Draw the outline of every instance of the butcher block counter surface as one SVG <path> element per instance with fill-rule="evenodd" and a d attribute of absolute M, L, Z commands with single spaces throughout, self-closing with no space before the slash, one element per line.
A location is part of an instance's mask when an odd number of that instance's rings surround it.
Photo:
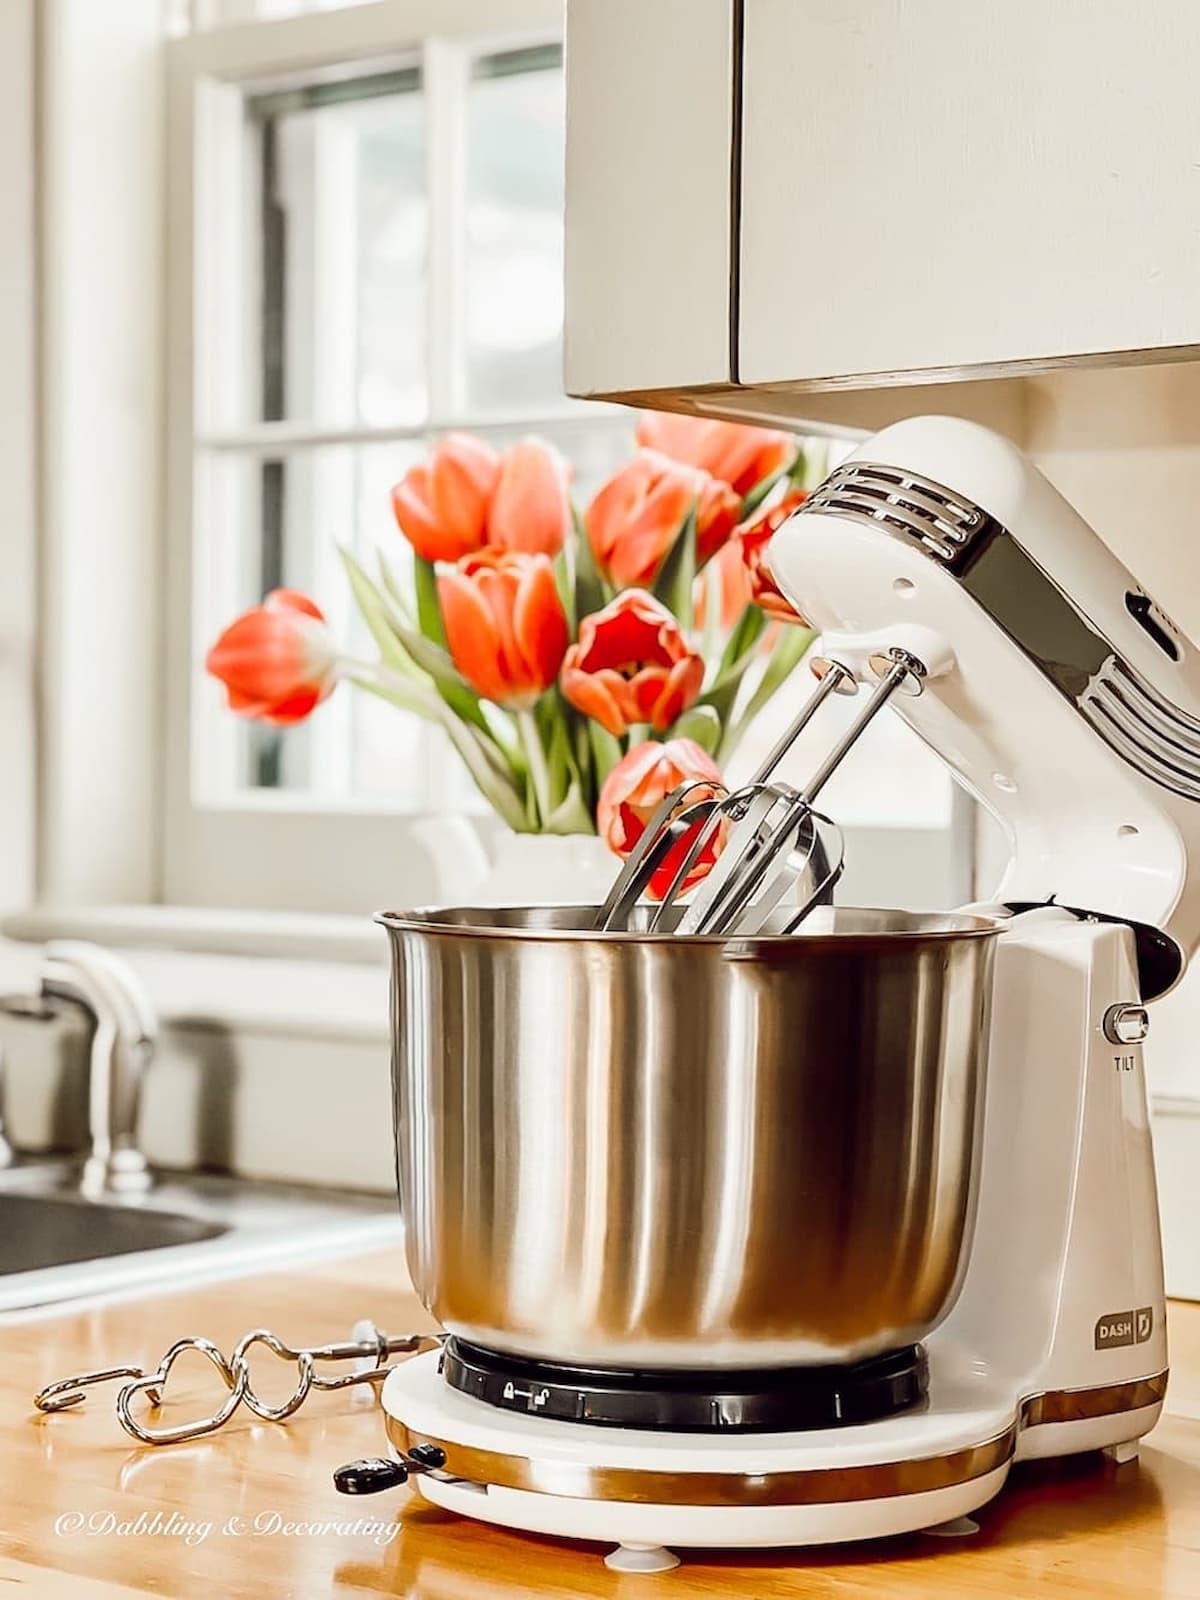
<path fill-rule="evenodd" d="M 407 1286 L 400 1255 L 390 1253 L 0 1327 L 0 1595 L 71 1600 L 125 1600 L 140 1595 L 239 1600 L 320 1600 L 321 1596 L 397 1594 L 412 1600 L 484 1600 L 616 1596 L 623 1600 L 699 1596 L 952 1597 L 1021 1600 L 1025 1597 L 1200 1597 L 1200 1305 L 1171 1307 L 1172 1375 L 1167 1414 L 1135 1464 L 1114 1469 L 1095 1456 L 1015 1468 L 1002 1495 L 979 1514 L 980 1533 L 954 1541 L 917 1536 L 860 1546 L 739 1555 L 686 1554 L 679 1570 L 657 1576 L 621 1575 L 604 1568 L 599 1547 L 507 1533 L 444 1514 L 402 1489 L 367 1498 L 343 1498 L 332 1489 L 331 1469 L 348 1459 L 382 1452 L 381 1416 L 363 1390 L 315 1394 L 287 1424 L 264 1424 L 243 1410 L 219 1435 L 172 1447 L 137 1447 L 112 1414 L 113 1387 L 98 1387 L 78 1411 L 40 1417 L 29 1402 L 38 1386 L 73 1372 L 126 1362 L 149 1366 L 181 1334 L 205 1334 L 226 1351 L 249 1326 L 267 1325 L 295 1344 L 342 1339 L 363 1315 L 393 1333 L 430 1326 Z M 220 1399 L 221 1382 L 198 1355 L 176 1367 L 163 1420 L 181 1420 Z M 289 1371 L 263 1351 L 254 1369 L 259 1392 L 282 1399 Z"/>

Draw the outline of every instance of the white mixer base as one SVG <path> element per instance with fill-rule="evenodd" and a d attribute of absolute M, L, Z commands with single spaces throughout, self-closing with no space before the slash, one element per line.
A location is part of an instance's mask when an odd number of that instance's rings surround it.
<path fill-rule="evenodd" d="M 584 1500 L 421 1477 L 413 1483 L 428 1500 L 463 1515 L 522 1531 L 633 1547 L 642 1546 L 739 1549 L 799 1546 L 864 1540 L 915 1531 L 958 1518 L 988 1502 L 999 1491 L 1009 1471 L 1008 1463 L 992 1472 L 948 1489 L 878 1500 L 818 1505 L 750 1507 L 625 1504 Z"/>
<path fill-rule="evenodd" d="M 418 1473 L 410 1482 L 429 1501 L 467 1517 L 522 1531 L 614 1545 L 607 1564 L 623 1571 L 664 1571 L 674 1564 L 672 1549 L 790 1547 L 865 1540 L 925 1530 L 966 1531 L 960 1521 L 997 1495 L 1014 1459 L 1117 1446 L 1123 1455 L 1156 1422 L 1161 1403 L 1134 1407 L 1147 1384 L 1133 1383 L 1128 1396 L 1114 1390 L 1112 1412 L 1069 1422 L 1025 1425 L 1026 1404 L 996 1379 L 952 1374 L 949 1361 L 931 1356 L 930 1398 L 925 1408 L 863 1425 L 799 1433 L 703 1435 L 618 1429 L 530 1416 L 491 1406 L 451 1389 L 439 1375 L 439 1353 L 430 1352 L 398 1365 L 389 1375 L 381 1396 L 393 1454 L 426 1440 L 442 1444 L 452 1476 Z M 650 1494 L 649 1488 L 668 1488 L 678 1499 Z"/>

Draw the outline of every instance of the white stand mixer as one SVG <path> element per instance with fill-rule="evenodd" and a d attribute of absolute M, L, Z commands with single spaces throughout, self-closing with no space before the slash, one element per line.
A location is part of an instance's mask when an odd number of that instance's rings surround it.
<path fill-rule="evenodd" d="M 870 681 L 899 647 L 927 666 L 923 693 L 894 700 L 896 709 L 1007 828 L 1013 854 L 996 899 L 1012 922 L 998 942 L 975 1220 L 957 1300 L 925 1344 L 930 1372 L 927 1404 L 880 1421 L 800 1432 L 703 1435 L 596 1426 L 539 1416 L 533 1391 L 524 1414 L 486 1404 L 443 1383 L 437 1351 L 413 1359 L 389 1375 L 382 1396 L 392 1454 L 428 1499 L 470 1517 L 514 1528 L 616 1544 L 612 1566 L 651 1571 L 675 1564 L 668 1546 L 755 1547 L 857 1540 L 946 1524 L 991 1499 L 1016 1460 L 1098 1449 L 1128 1460 L 1159 1417 L 1168 1376 L 1161 1253 L 1142 1054 L 1147 1002 L 1173 985 L 1200 936 L 1200 896 L 1190 893 L 1189 840 L 1200 819 L 1200 662 L 1192 645 L 1022 454 L 1003 439 L 957 419 L 903 421 L 862 444 L 775 536 L 770 563 L 783 591 L 821 629 L 823 654 Z"/>

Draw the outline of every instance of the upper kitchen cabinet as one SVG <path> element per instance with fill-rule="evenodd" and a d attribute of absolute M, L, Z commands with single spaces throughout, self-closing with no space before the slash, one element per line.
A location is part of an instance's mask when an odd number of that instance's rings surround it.
<path fill-rule="evenodd" d="M 876 424 L 907 411 L 945 406 L 941 385 L 967 378 L 949 409 L 975 412 L 1003 425 L 1027 375 L 1067 366 L 1192 359 L 1200 342 L 1200 8 L 1192 1 L 1009 0 L 993 6 L 926 0 L 568 0 L 568 388 L 739 414 Z"/>

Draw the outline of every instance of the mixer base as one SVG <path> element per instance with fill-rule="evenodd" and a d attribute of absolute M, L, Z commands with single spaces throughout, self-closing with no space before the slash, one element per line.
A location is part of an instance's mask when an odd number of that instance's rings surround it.
<path fill-rule="evenodd" d="M 1014 1459 L 1109 1447 L 1142 1437 L 1157 1421 L 1166 1374 L 1130 1383 L 1071 1391 L 1071 1407 L 1047 1396 L 1022 1398 L 1016 1385 L 931 1357 L 930 1393 L 926 1407 L 870 1423 L 800 1432 L 703 1434 L 618 1428 L 507 1411 L 450 1389 L 439 1369 L 439 1352 L 430 1352 L 398 1365 L 385 1382 L 382 1398 L 389 1443 L 398 1457 L 420 1443 L 437 1443 L 445 1452 L 446 1470 L 413 1476 L 412 1484 L 427 1500 L 472 1519 L 530 1532 L 599 1542 L 631 1552 L 653 1550 L 659 1563 L 675 1548 L 767 1548 L 856 1541 L 932 1529 L 969 1515 L 999 1492 Z M 619 1566 L 635 1557 L 614 1550 Z M 1033 1421 L 1037 1415 L 1074 1420 Z"/>

